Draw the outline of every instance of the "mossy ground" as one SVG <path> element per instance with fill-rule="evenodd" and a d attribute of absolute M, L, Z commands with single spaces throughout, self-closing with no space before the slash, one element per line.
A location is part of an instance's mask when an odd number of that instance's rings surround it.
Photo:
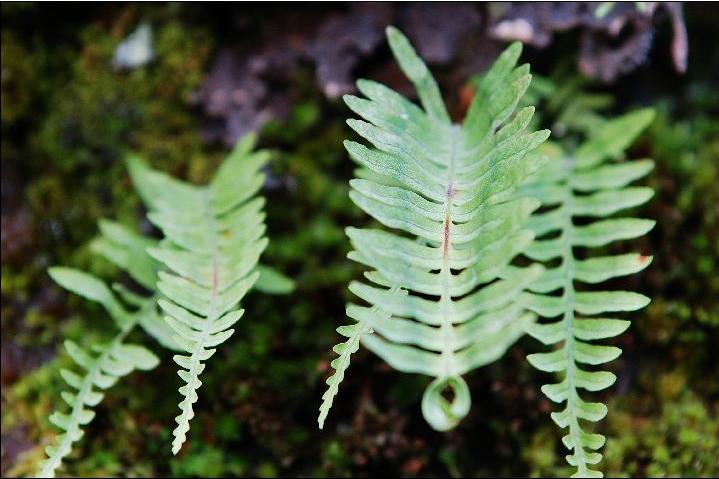
<path fill-rule="evenodd" d="M 168 452 L 179 387 L 169 352 L 163 352 L 163 364 L 153 372 L 133 374 L 110 391 L 86 435 L 64 467 L 71 475 L 263 475 L 369 475 L 380 472 L 407 475 L 543 475 L 568 473 L 558 432 L 549 418 L 550 404 L 538 391 L 547 378 L 527 365 L 524 356 L 540 347 L 526 337 L 500 361 L 468 376 L 475 403 L 469 416 L 455 431 L 441 435 L 427 427 L 418 409 L 425 378 L 399 374 L 365 351 L 357 354 L 324 431 L 317 431 L 315 418 L 339 324 L 343 324 L 348 281 L 360 275 L 360 267 L 345 258 L 349 246 L 342 228 L 368 221 L 348 200 L 348 181 L 353 168 L 342 147 L 346 109 L 321 97 L 308 72 L 299 72 L 291 85 L 295 106 L 287 122 L 269 124 L 261 134 L 261 145 L 276 150 L 266 189 L 270 243 L 264 261 L 296 279 L 297 291 L 289 297 L 249 296 L 240 331 L 208 365 L 188 446 L 174 459 Z M 206 181 L 224 154 L 223 148 L 201 142 L 197 112 L 188 105 L 188 96 L 198 86 L 223 33 L 208 14 L 198 15 L 196 7 L 175 5 L 73 7 L 50 15 L 41 5 L 2 4 L 2 162 L 3 216 L 2 302 L 2 474 L 31 475 L 55 431 L 46 418 L 60 403 L 59 369 L 69 362 L 58 346 L 67 337 L 88 344 L 110 327 L 101 310 L 59 289 L 46 277 L 46 268 L 57 263 L 86 269 L 109 279 L 118 273 L 111 265 L 91 255 L 88 246 L 100 217 L 111 217 L 151 233 L 121 160 L 127 151 L 136 151 L 159 167 L 193 181 Z M 626 352 L 611 366 L 621 379 L 600 397 L 609 400 L 610 415 L 596 427 L 609 437 L 602 468 L 608 475 L 719 476 L 719 388 L 716 346 L 719 342 L 719 164 L 719 99 L 709 73 L 718 71 L 717 50 L 706 43 L 712 28 L 697 10 L 689 10 L 688 23 L 692 58 L 707 58 L 707 62 L 691 61 L 687 77 L 672 77 L 662 66 L 642 71 L 603 91 L 614 95 L 616 112 L 641 104 L 657 105 L 659 116 L 631 153 L 656 159 L 657 167 L 646 182 L 657 190 L 656 198 L 641 213 L 658 221 L 656 229 L 633 248 L 655 256 L 654 264 L 645 272 L 617 284 L 653 297 L 649 307 L 631 316 L 633 327 L 617 341 Z M 154 26 L 156 59 L 150 66 L 121 74 L 110 66 L 114 49 L 142 18 Z M 545 53 L 540 64 L 547 72 L 554 66 Z M 669 74 L 673 86 L 654 79 Z M 137 336 L 160 353 L 151 340 Z M 561 46 L 550 51 L 561 58 Z"/>

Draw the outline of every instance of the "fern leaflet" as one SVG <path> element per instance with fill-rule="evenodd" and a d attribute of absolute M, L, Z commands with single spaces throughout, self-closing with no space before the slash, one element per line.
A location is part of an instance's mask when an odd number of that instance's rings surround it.
<path fill-rule="evenodd" d="M 522 226 L 539 203 L 533 199 L 513 197 L 516 187 L 543 163 L 543 158 L 533 152 L 550 135 L 548 131 L 531 132 L 526 130 L 534 109 L 528 106 L 508 122 L 530 81 L 528 64 L 515 67 L 522 45 L 516 42 L 505 51 L 482 80 L 464 123 L 452 124 L 434 78 L 403 35 L 391 26 L 386 32 L 390 46 L 400 66 L 417 91 L 421 108 L 379 83 L 360 80 L 357 87 L 368 98 L 344 97 L 348 107 L 367 121 L 350 119 L 347 123 L 375 148 L 346 140 L 345 146 L 353 160 L 360 165 L 350 196 L 354 203 L 384 226 L 395 230 L 347 228 L 354 251 L 348 257 L 373 269 L 364 275 L 371 284 L 353 281 L 348 289 L 371 306 L 347 305 L 347 315 L 356 322 L 355 328 L 338 330 L 350 340 L 334 350 L 341 356 L 331 364 L 337 371 L 330 377 L 320 410 L 319 423 L 321 427 L 358 341 L 400 371 L 423 374 L 435 378 L 424 394 L 421 408 L 428 423 L 438 431 L 453 428 L 468 411 L 471 402 L 468 388 L 461 375 L 499 358 L 535 318 L 515 302 L 519 293 L 542 272 L 538 265 L 515 273 L 511 278 L 495 281 L 511 260 L 531 243 L 533 234 Z M 454 392 L 451 403 L 441 394 L 447 387 Z"/>
<path fill-rule="evenodd" d="M 358 322 L 354 324 L 338 327 L 337 331 L 339 334 L 348 338 L 345 342 L 337 344 L 332 350 L 340 356 L 332 361 L 330 365 L 335 371 L 326 381 L 328 388 L 322 397 L 322 402 L 318 419 L 319 428 L 322 429 L 326 418 L 332 405 L 335 395 L 337 394 L 339 385 L 344 378 L 344 374 L 350 363 L 351 354 L 358 352 L 361 335 L 372 331 L 365 323 Z"/>
<path fill-rule="evenodd" d="M 66 369 L 61 370 L 61 375 L 71 389 L 62 393 L 62 397 L 71 409 L 69 413 L 54 412 L 49 418 L 52 423 L 63 431 L 54 444 L 46 448 L 47 459 L 42 461 L 37 477 L 54 477 L 56 469 L 61 465 L 63 459 L 70 454 L 73 444 L 81 439 L 83 435 L 82 427 L 87 425 L 96 416 L 91 408 L 97 405 L 104 396 L 99 390 L 105 390 L 112 386 L 118 379 L 137 369 L 146 370 L 153 369 L 159 362 L 158 358 L 150 351 L 139 345 L 125 343 L 125 338 L 132 329 L 143 312 L 130 313 L 124 308 L 105 283 L 93 276 L 75 269 L 60 267 L 50 268 L 49 273 L 56 282 L 65 288 L 88 299 L 102 304 L 115 321 L 120 331 L 109 343 L 91 345 L 90 353 L 71 341 L 65 341 L 66 351 L 78 366 L 85 371 L 82 375 Z"/>
<path fill-rule="evenodd" d="M 258 278 L 257 262 L 268 241 L 264 236 L 264 198 L 254 196 L 263 184 L 264 176 L 260 169 L 270 157 L 266 151 L 252 152 L 255 136 L 246 136 L 233 150 L 209 185 L 201 187 L 182 182 L 163 173 L 152 170 L 137 158 L 130 158 L 130 171 L 137 188 L 151 210 L 147 217 L 164 232 L 165 238 L 158 248 L 149 248 L 149 254 L 169 268 L 168 272 L 160 271 L 157 285 L 164 298 L 158 302 L 166 315 L 165 320 L 175 332 L 174 339 L 186 354 L 173 356 L 180 368 L 178 374 L 186 384 L 179 389 L 183 398 L 179 405 L 181 412 L 175 419 L 177 423 L 172 448 L 173 454 L 177 454 L 185 441 L 190 421 L 194 415 L 193 405 L 198 399 L 197 390 L 202 384 L 199 378 L 207 361 L 216 351 L 215 347 L 224 342 L 234 333 L 232 326 L 245 312 L 238 307 L 240 301 Z"/>
<path fill-rule="evenodd" d="M 605 371 L 590 371 L 579 365 L 597 365 L 607 363 L 620 355 L 621 350 L 616 347 L 592 344 L 588 341 L 617 336 L 627 329 L 630 323 L 626 320 L 588 317 L 607 312 L 632 311 L 646 306 L 650 299 L 638 293 L 622 291 L 576 291 L 575 283 L 598 284 L 610 278 L 636 273 L 649 265 L 651 257 L 635 254 L 575 258 L 574 248 L 593 248 L 606 245 L 616 240 L 639 237 L 651 229 L 655 221 L 633 218 L 617 218 L 603 219 L 580 226 L 573 224 L 576 217 L 604 218 L 624 209 L 646 203 L 654 193 L 650 188 L 625 186 L 649 172 L 653 165 L 649 159 L 608 164 L 606 160 L 618 156 L 651 121 L 654 115 L 652 110 L 639 110 L 603 124 L 602 128 L 573 152 L 565 152 L 555 146 L 550 162 L 523 187 L 523 192 L 539 199 L 548 210 L 532 217 L 529 224 L 539 238 L 524 253 L 534 260 L 545 262 L 561 259 L 561 265 L 547 269 L 540 278 L 523 297 L 526 306 L 544 318 L 562 317 L 557 321 L 545 324 L 535 323 L 529 329 L 530 334 L 547 345 L 562 343 L 560 347 L 552 352 L 528 355 L 529 363 L 544 372 L 563 372 L 561 383 L 542 386 L 542 390 L 552 401 L 567 404 L 561 412 L 552 413 L 552 418 L 560 427 L 570 429 L 562 441 L 572 453 L 566 459 L 577 468 L 576 477 L 601 477 L 601 473 L 588 467 L 601 461 L 601 454 L 593 452 L 603 446 L 605 439 L 602 435 L 585 433 L 578 420 L 599 421 L 607 412 L 605 404 L 585 402 L 577 390 L 597 391 L 605 389 L 616 381 L 615 375 Z M 549 294 L 561 290 L 561 296 Z"/>
<path fill-rule="evenodd" d="M 155 293 L 150 296 L 140 295 L 129 290 L 120 284 L 113 284 L 113 288 L 126 303 L 136 306 L 137 323 L 151 336 L 167 349 L 174 350 L 180 350 L 179 346 L 173 338 L 174 332 L 163 319 L 158 310 L 156 287 L 157 275 L 161 265 L 148 254 L 147 249 L 157 246 L 159 241 L 139 235 L 120 223 L 104 219 L 99 222 L 101 234 L 91 244 L 91 250 L 103 257 L 127 273 L 139 284 L 148 290 Z"/>

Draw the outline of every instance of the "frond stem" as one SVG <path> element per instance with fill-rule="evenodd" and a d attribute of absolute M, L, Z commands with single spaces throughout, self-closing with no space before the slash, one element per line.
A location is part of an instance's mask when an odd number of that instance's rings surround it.
<path fill-rule="evenodd" d="M 563 286 L 564 308 L 563 318 L 566 330 L 565 337 L 565 347 L 567 364 L 566 373 L 567 386 L 568 390 L 567 407 L 570 415 L 569 430 L 571 441 L 574 447 L 573 452 L 579 474 L 583 477 L 587 475 L 587 467 L 584 450 L 581 441 L 581 431 L 573 404 L 578 395 L 575 385 L 574 338 L 573 330 L 575 317 L 574 312 L 574 259 L 572 243 L 573 224 L 572 220 L 573 200 L 573 191 L 570 185 L 567 181 L 565 196 L 562 207 L 564 212 L 563 219 L 562 264 L 564 271 L 564 282 Z M 572 164 L 568 162 L 568 168 L 572 168 Z"/>
<path fill-rule="evenodd" d="M 217 223 L 211 205 L 211 199 L 209 191 L 205 191 L 203 195 L 205 210 L 205 216 L 210 223 L 209 228 L 211 232 L 213 257 L 211 290 L 209 311 L 205 321 L 201 336 L 197 341 L 191 355 L 191 362 L 189 372 L 192 383 L 188 382 L 189 387 L 191 383 L 192 391 L 188 390 L 181 408 L 182 413 L 178 422 L 178 426 L 181 430 L 182 436 L 176 435 L 172 448 L 173 454 L 177 454 L 181 448 L 185 440 L 185 435 L 189 427 L 190 416 L 194 402 L 190 400 L 192 392 L 196 390 L 196 381 L 199 375 L 199 371 L 201 364 L 200 354 L 205 351 L 204 343 L 210 335 L 211 325 L 216 319 L 217 313 L 218 279 L 219 275 L 219 260 L 218 256 L 219 244 L 217 233 Z"/>
<path fill-rule="evenodd" d="M 454 177 L 457 152 L 457 145 L 461 131 L 459 126 L 453 125 L 451 129 L 452 141 L 451 152 L 449 157 L 447 181 L 446 196 L 444 205 L 445 211 L 444 225 L 443 256 L 441 271 L 442 279 L 442 290 L 440 299 L 442 306 L 441 330 L 443 338 L 442 356 L 445 376 L 452 376 L 454 367 L 452 360 L 454 353 L 451 338 L 453 331 L 451 312 L 450 308 L 452 300 L 450 291 L 451 271 L 449 260 L 452 244 L 451 240 L 452 216 L 452 204 L 455 193 Z"/>

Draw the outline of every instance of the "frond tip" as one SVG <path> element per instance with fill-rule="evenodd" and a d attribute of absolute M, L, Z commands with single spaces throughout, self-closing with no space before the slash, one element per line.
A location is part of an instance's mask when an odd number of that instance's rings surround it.
<path fill-rule="evenodd" d="M 328 388 L 322 397 L 322 403 L 319 409 L 320 413 L 318 419 L 319 428 L 323 429 L 324 422 L 331 407 L 335 396 L 337 394 L 339 385 L 344 378 L 344 374 L 350 364 L 350 358 L 352 354 L 358 351 L 361 335 L 372 332 L 372 330 L 363 323 L 354 323 L 356 324 L 337 327 L 336 331 L 341 335 L 348 338 L 347 341 L 337 344 L 332 350 L 339 355 L 329 364 L 335 371 L 326 381 Z"/>
<path fill-rule="evenodd" d="M 600 462 L 602 455 L 596 451 L 604 445 L 605 436 L 585 432 L 579 421 L 597 422 L 607 414 L 605 404 L 584 402 L 578 390 L 599 391 L 608 388 L 616 381 L 616 375 L 607 371 L 589 371 L 586 367 L 609 363 L 623 352 L 618 347 L 592 344 L 592 340 L 615 337 L 628 329 L 629 321 L 619 319 L 589 316 L 640 309 L 649 303 L 649 298 L 637 293 L 625 291 L 575 291 L 575 283 L 596 284 L 611 278 L 629 275 L 642 270 L 651 263 L 652 257 L 636 254 L 593 256 L 581 260 L 574 257 L 574 247 L 592 248 L 605 245 L 617 240 L 639 237 L 654 227 L 654 221 L 635 218 L 619 218 L 599 219 L 582 226 L 574 226 L 574 218 L 605 218 L 619 211 L 646 203 L 653 195 L 651 188 L 626 186 L 631 182 L 647 174 L 653 165 L 649 160 L 628 161 L 613 163 L 608 161 L 621 153 L 653 118 L 652 110 L 639 110 L 604 124 L 592 137 L 573 152 L 565 152 L 555 146 L 549 164 L 523 186 L 523 192 L 540 200 L 547 209 L 530 219 L 530 225 L 539 238 L 524 252 L 529 258 L 539 261 L 562 260 L 559 265 L 547 269 L 522 297 L 524 305 L 542 317 L 559 319 L 545 323 L 535 323 L 528 328 L 528 333 L 546 345 L 562 344 L 551 352 L 532 354 L 526 358 L 538 370 L 562 374 L 560 383 L 544 385 L 541 391 L 552 401 L 565 404 L 564 409 L 551 415 L 552 420 L 561 428 L 569 430 L 562 441 L 571 452 L 566 461 L 578 469 L 574 477 L 601 477 L 601 473 L 589 468 Z M 560 290 L 562 295 L 549 294 Z"/>
<path fill-rule="evenodd" d="M 243 316 L 238 304 L 258 279 L 257 262 L 268 241 L 264 236 L 264 199 L 255 196 L 263 184 L 264 176 L 260 170 L 269 157 L 266 151 L 253 152 L 254 136 L 248 136 L 238 143 L 209 185 L 202 187 L 191 185 L 149 168 L 139 159 L 130 159 L 130 169 L 133 179 L 150 210 L 148 217 L 166 235 L 159 247 L 149 249 L 150 255 L 169 269 L 159 273 L 158 288 L 164 297 L 158 303 L 166 315 L 165 320 L 175 333 L 173 339 L 186 354 L 175 355 L 173 359 L 180 367 L 178 374 L 185 384 L 178 389 L 183 398 L 179 405 L 181 412 L 176 418 L 172 451 L 177 454 L 185 441 L 190 421 L 194 416 L 193 404 L 198 400 L 197 391 L 202 384 L 199 378 L 205 367 L 204 363 L 216 352 L 215 347 L 226 341 L 235 332 L 231 327 Z"/>
<path fill-rule="evenodd" d="M 422 409 L 427 422 L 438 431 L 453 428 L 469 410 L 470 397 L 462 375 L 499 358 L 536 318 L 516 303 L 521 292 L 543 271 L 541 266 L 511 269 L 510 262 L 530 244 L 534 235 L 524 225 L 539 201 L 515 196 L 516 187 L 546 161 L 534 151 L 548 138 L 549 132 L 527 130 L 534 110 L 531 106 L 512 116 L 530 81 L 528 65 L 516 66 L 522 44 L 514 43 L 502 54 L 481 82 L 464 123 L 452 124 L 434 77 L 403 34 L 391 26 L 387 31 L 388 42 L 399 65 L 416 90 L 419 106 L 380 83 L 361 79 L 356 85 L 365 98 L 345 96 L 345 102 L 361 119 L 349 119 L 346 123 L 370 144 L 348 141 L 344 142 L 349 155 L 360 167 L 350 184 L 352 201 L 385 228 L 346 229 L 353 248 L 347 257 L 367 267 L 366 282 L 351 282 L 350 289 L 364 304 L 350 304 L 345 311 L 355 327 L 340 333 L 350 338 L 337 351 L 336 372 L 329 380 L 320 410 L 319 425 L 323 423 L 350 358 L 360 342 L 398 371 L 423 374 L 435 378 L 422 399 Z M 456 393 L 453 402 L 446 401 L 441 393 L 448 387 Z"/>

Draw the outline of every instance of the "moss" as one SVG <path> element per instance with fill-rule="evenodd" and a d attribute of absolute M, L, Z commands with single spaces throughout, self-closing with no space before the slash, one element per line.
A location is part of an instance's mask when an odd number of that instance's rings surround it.
<path fill-rule="evenodd" d="M 68 171 L 81 166 L 98 168 L 118 161 L 127 149 L 137 149 L 153 159 L 161 158 L 166 164 L 183 165 L 200 151 L 193 117 L 186 106 L 189 94 L 198 85 L 211 45 L 210 38 L 203 31 L 187 27 L 178 21 L 171 21 L 156 27 L 154 35 L 156 58 L 150 65 L 127 72 L 117 71 L 112 67 L 113 54 L 120 40 L 131 31 L 133 24 L 125 20 L 125 26 L 108 31 L 100 25 L 95 24 L 88 27 L 79 34 L 82 45 L 80 54 L 71 67 L 71 77 L 65 87 L 57 91 L 50 103 L 50 112 L 39 129 L 36 139 L 42 153 L 61 170 Z"/>
<path fill-rule="evenodd" d="M 200 81 L 212 44 L 206 30 L 189 26 L 171 16 L 156 26 L 155 37 L 156 61 L 150 66 L 125 73 L 113 70 L 111 62 L 116 45 L 131 29 L 139 17 L 131 5 L 118 14 L 119 20 L 109 28 L 103 23 L 91 23 L 76 34 L 79 55 L 73 56 L 67 44 L 25 40 L 42 46 L 33 52 L 19 40 L 12 30 L 3 32 L 3 165 L 17 171 L 24 188 L 22 196 L 10 200 L 26 205 L 34 220 L 33 245 L 24 254 L 34 262 L 19 259 L 11 264 L 2 263 L 3 296 L 25 300 L 15 308 L 3 308 L 3 318 L 9 317 L 14 329 L 34 331 L 54 329 L 32 319 L 22 320 L 25 310 L 33 311 L 38 292 L 50 286 L 44 270 L 52 264 L 61 263 L 90 269 L 94 272 L 107 272 L 108 265 L 93 259 L 85 246 L 95 233 L 97 219 L 110 215 L 130 224 L 138 224 L 138 199 L 131 189 L 121 160 L 128 150 L 134 150 L 156 162 L 191 172 L 200 180 L 214 165 L 206 160 L 195 124 L 195 117 L 187 106 L 187 97 Z M 30 124 L 6 132 L 6 126 L 21 117 L 19 112 L 27 112 L 32 101 L 41 102 L 46 113 L 40 114 L 39 107 L 30 111 L 38 117 Z M 17 15 L 38 14 L 33 9 L 10 12 Z M 26 174 L 33 171 L 42 171 L 42 175 Z"/>
<path fill-rule="evenodd" d="M 1 105 L 1 115 L 3 130 L 14 125 L 16 121 L 27 117 L 29 108 L 33 100 L 34 94 L 33 88 L 37 85 L 36 76 L 37 68 L 35 58 L 17 38 L 12 31 L 2 31 L 1 68 L 2 73 L 0 101 Z"/>
<path fill-rule="evenodd" d="M 601 468 L 607 477 L 715 477 L 719 472 L 716 456 L 719 445 L 719 422 L 716 410 L 709 408 L 692 392 L 686 389 L 680 379 L 680 384 L 670 384 L 679 378 L 670 374 L 660 378 L 660 390 L 670 386 L 669 398 L 658 401 L 659 409 L 643 415 L 639 403 L 646 401 L 637 396 L 613 399 L 609 405 L 610 413 L 600 432 L 608 436 Z M 563 462 L 561 454 L 565 452 L 558 450 L 555 434 L 546 428 L 541 428 L 533 434 L 532 440 L 525 450 L 524 458 L 532 467 L 531 475 L 535 477 L 550 476 L 565 477 L 570 471 Z"/>
<path fill-rule="evenodd" d="M 615 477 L 621 475 L 655 477 L 716 477 L 719 472 L 716 453 L 719 449 L 719 422 L 716 410 L 711 410 L 690 391 L 685 390 L 677 399 L 665 403 L 658 417 L 635 417 L 630 411 L 621 411 L 610 418 L 609 423 L 614 439 L 608 442 L 604 470 L 608 476 Z"/>

